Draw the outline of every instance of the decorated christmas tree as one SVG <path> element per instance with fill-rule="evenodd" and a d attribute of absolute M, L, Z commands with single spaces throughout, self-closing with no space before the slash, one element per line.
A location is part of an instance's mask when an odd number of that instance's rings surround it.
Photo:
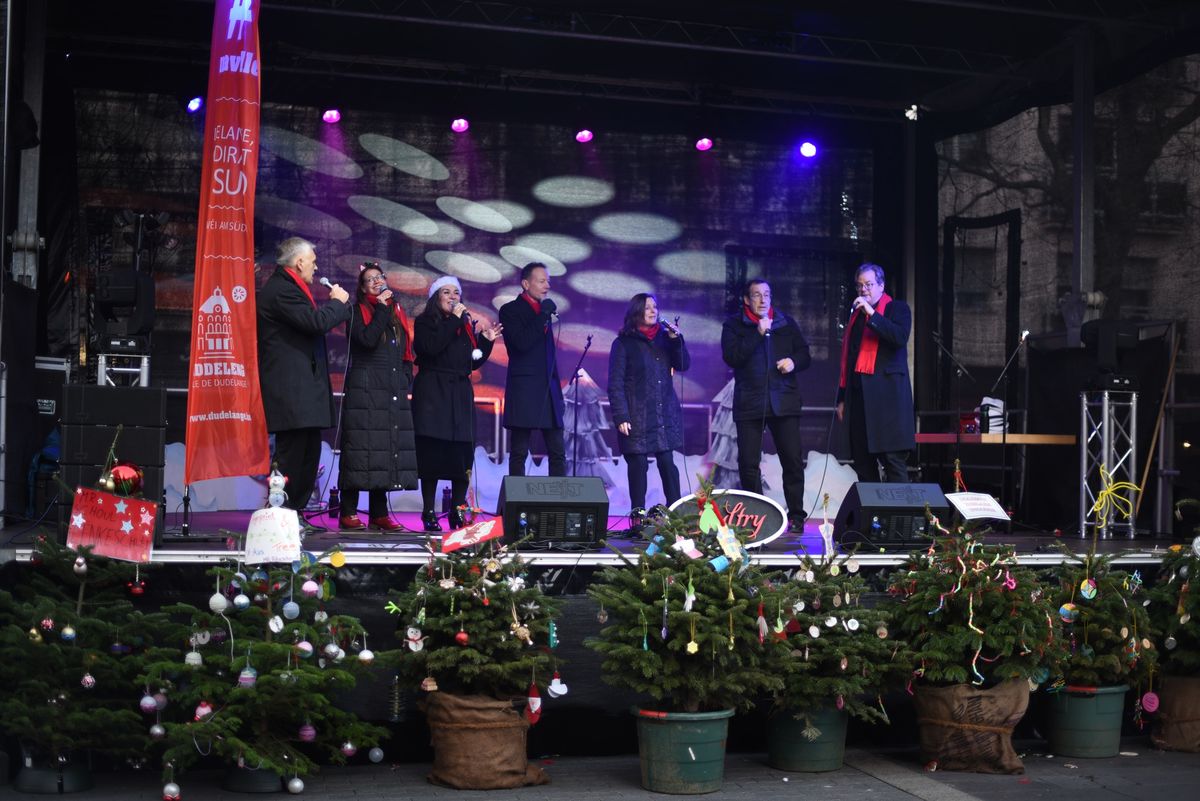
<path fill-rule="evenodd" d="M 728 528 L 718 512 L 719 494 L 709 482 L 702 482 L 698 495 L 699 513 L 670 513 L 662 518 L 647 548 L 636 561 L 603 570 L 587 592 L 601 605 L 607 625 L 587 644 L 601 654 L 604 680 L 647 697 L 647 707 L 668 712 L 695 712 L 750 708 L 759 692 L 780 689 L 783 682 L 767 669 L 770 629 L 767 621 L 768 579 L 751 560 L 744 546 L 744 534 Z"/>
<path fill-rule="evenodd" d="M 1159 669 L 1165 674 L 1183 676 L 1200 676 L 1200 620 L 1200 535 L 1196 541 L 1185 545 L 1172 545 L 1162 562 L 1157 581 L 1150 591 L 1152 623 L 1158 637 Z"/>
<path fill-rule="evenodd" d="M 775 669 L 785 682 L 773 697 L 780 712 L 805 721 L 804 736 L 811 740 L 819 736 L 813 713 L 834 707 L 862 720 L 889 722 L 881 697 L 888 687 L 903 685 L 912 668 L 913 654 L 891 629 L 888 612 L 881 608 L 862 604 L 868 588 L 854 554 L 830 559 L 816 559 L 804 555 L 795 571 L 793 580 L 775 583 L 766 603 L 766 617 L 773 622 L 771 640 L 775 649 Z"/>
<path fill-rule="evenodd" d="M 912 554 L 907 564 L 894 574 L 888 590 L 895 600 L 890 606 L 896 635 L 906 640 L 917 655 L 912 679 L 934 685 L 969 683 L 977 686 L 990 685 L 1012 678 L 1028 679 L 1032 685 L 1047 681 L 1065 651 L 1051 587 L 1044 587 L 1031 569 L 1019 565 L 1012 545 L 984 543 L 978 527 L 959 525 L 952 532 L 933 519 L 939 535 L 927 550 Z"/>
<path fill-rule="evenodd" d="M 144 744 L 144 730 L 137 712 L 134 680 L 147 660 L 156 658 L 155 638 L 167 623 L 165 615 L 144 613 L 133 604 L 145 589 L 135 564 L 93 556 L 89 546 L 74 551 L 46 538 L 39 538 L 28 567 L 20 571 L 11 591 L 0 591 L 0 644 L 5 658 L 0 663 L 0 728 L 20 741 L 37 765 L 65 769 L 88 751 L 124 758 L 139 752 Z"/>
<path fill-rule="evenodd" d="M 386 731 L 365 722 L 339 704 L 339 694 L 354 688 L 356 674 L 375 660 L 359 620 L 327 611 L 335 592 L 335 564 L 345 560 L 337 551 L 315 558 L 307 553 L 295 566 L 242 569 L 240 564 L 217 565 L 208 571 L 214 590 L 204 609 L 183 603 L 164 610 L 187 623 L 177 630 L 177 649 L 170 658 L 151 663 L 136 682 L 144 693 L 140 708 L 151 722 L 150 736 L 163 742 L 164 796 L 179 796 L 175 775 L 211 753 L 229 764 L 285 778 L 292 793 L 303 790 L 302 777 L 317 769 L 320 761 L 343 763 L 360 749 L 370 748 L 373 761 L 383 758 L 375 747 Z M 153 703 L 159 693 L 172 705 L 165 713 Z"/>

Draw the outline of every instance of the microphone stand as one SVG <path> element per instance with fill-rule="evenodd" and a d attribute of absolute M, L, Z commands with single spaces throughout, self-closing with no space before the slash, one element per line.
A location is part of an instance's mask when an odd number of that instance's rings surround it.
<path fill-rule="evenodd" d="M 1001 418 L 1002 429 L 1001 448 L 1002 457 L 1001 468 L 1001 505 L 1005 506 L 1008 493 L 1007 454 L 1007 436 L 1009 421 L 1009 386 L 1008 373 L 1028 336 L 1028 331 L 1023 331 L 1020 339 L 1006 363 L 1000 375 L 987 394 L 993 396 L 998 386 L 1003 382 L 1003 398 L 1004 407 Z M 1011 532 L 1011 512 L 1010 514 L 1010 534 Z M 981 420 L 983 416 L 983 411 L 981 407 Z"/>
<path fill-rule="evenodd" d="M 584 359 L 591 347 L 593 338 L 590 333 L 587 337 L 585 347 L 582 352 L 573 373 L 571 381 L 573 388 L 573 402 L 574 406 L 573 417 L 572 467 L 571 472 L 572 477 L 576 477 L 577 473 L 578 441 L 578 419 L 580 407 L 579 390 L 579 377 Z"/>
<path fill-rule="evenodd" d="M 955 409 L 955 414 L 953 423 L 955 431 L 955 459 L 960 459 L 961 436 L 962 430 L 961 419 L 960 380 L 964 376 L 974 384 L 975 379 L 957 357 L 943 344 L 941 334 L 934 330 L 931 337 L 942 354 L 949 359 L 955 369 L 955 374 L 952 391 L 954 397 L 953 401 Z"/>

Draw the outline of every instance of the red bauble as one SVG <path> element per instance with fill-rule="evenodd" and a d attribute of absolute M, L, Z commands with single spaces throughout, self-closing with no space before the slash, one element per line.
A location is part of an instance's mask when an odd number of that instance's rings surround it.
<path fill-rule="evenodd" d="M 456 641 L 462 646 L 466 646 L 469 641 L 469 637 L 468 633 L 464 630 L 460 630 L 455 636 Z"/>
<path fill-rule="evenodd" d="M 110 473 L 114 486 L 114 491 L 119 494 L 128 496 L 137 493 L 142 489 L 144 474 L 142 468 L 131 462 L 117 462 L 112 468 Z"/>
<path fill-rule="evenodd" d="M 127 582 L 127 588 L 130 594 L 134 596 L 142 596 L 145 592 L 145 580 L 137 580 L 139 581 Z"/>

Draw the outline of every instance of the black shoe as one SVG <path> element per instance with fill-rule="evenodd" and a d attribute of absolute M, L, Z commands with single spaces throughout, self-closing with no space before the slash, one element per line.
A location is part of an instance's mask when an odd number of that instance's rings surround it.
<path fill-rule="evenodd" d="M 803 534 L 805 522 L 807 518 L 807 513 L 802 513 L 801 515 L 789 518 L 789 532 L 795 534 Z"/>
<path fill-rule="evenodd" d="M 443 530 L 438 520 L 437 514 L 433 512 L 423 512 L 422 515 L 423 528 L 425 532 L 440 532 Z"/>
<path fill-rule="evenodd" d="M 462 513 L 456 508 L 454 508 L 447 514 L 447 521 L 449 529 L 453 531 L 463 528 L 464 524 Z"/>

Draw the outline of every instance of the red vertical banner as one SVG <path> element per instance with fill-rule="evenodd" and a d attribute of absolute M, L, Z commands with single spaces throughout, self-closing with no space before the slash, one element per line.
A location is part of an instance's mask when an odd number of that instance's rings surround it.
<path fill-rule="evenodd" d="M 269 466 L 269 451 L 258 373 L 254 268 L 254 205 L 260 129 L 260 56 L 258 26 L 260 0 L 216 0 L 213 28 L 198 220 L 186 432 L 185 484 L 220 477 L 267 473 Z"/>

